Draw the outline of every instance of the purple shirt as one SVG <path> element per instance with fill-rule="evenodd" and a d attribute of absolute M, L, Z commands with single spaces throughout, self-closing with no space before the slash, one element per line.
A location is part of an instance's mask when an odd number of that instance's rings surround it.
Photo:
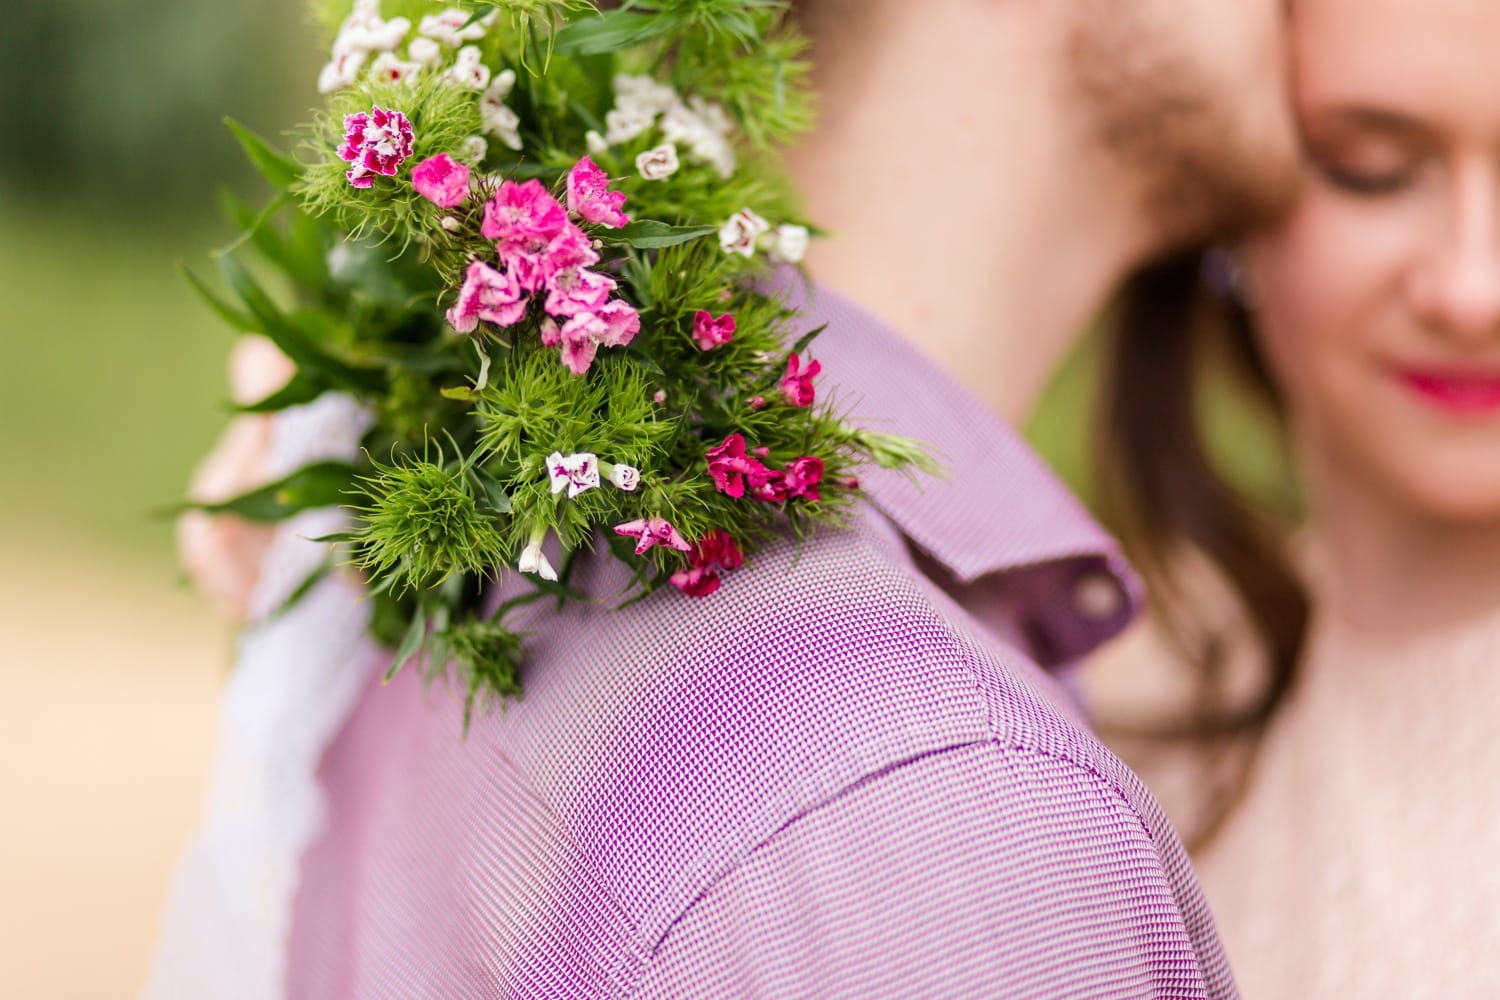
<path fill-rule="evenodd" d="M 924 439 L 951 470 L 942 481 L 871 470 L 862 479 L 869 503 L 846 530 L 823 530 L 799 552 L 790 542 L 760 552 L 708 599 L 666 591 L 621 611 L 607 609 L 627 577 L 612 559 L 590 559 L 573 577 L 601 606 L 533 604 L 522 621 L 531 654 L 524 701 L 478 719 L 461 742 L 461 696 L 441 684 L 425 691 L 415 670 L 368 691 L 322 765 L 331 824 L 304 862 L 291 949 L 291 997 L 593 998 L 760 997 L 1230 997 L 1236 994 L 1215 930 L 1179 840 L 1140 781 L 1094 738 L 1049 669 L 1080 656 L 1128 622 L 1138 593 L 1113 544 L 1008 427 L 870 315 L 820 289 L 807 322 L 830 324 L 813 348 L 826 372 L 820 387 L 865 426 Z"/>

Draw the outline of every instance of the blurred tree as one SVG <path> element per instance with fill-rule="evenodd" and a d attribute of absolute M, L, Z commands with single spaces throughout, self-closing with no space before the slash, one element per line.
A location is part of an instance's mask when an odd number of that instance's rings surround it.
<path fill-rule="evenodd" d="M 159 216 L 165 210 L 201 215 L 210 205 L 210 193 L 226 183 L 239 187 L 248 175 L 236 146 L 220 120 L 227 113 L 273 135 L 303 117 L 315 102 L 314 79 L 320 61 L 319 40 L 301 0 L 261 0 L 255 3 L 224 3 L 213 0 L 7 0 L 5 29 L 0 34 L 0 95 L 9 137 L 0 146 L 0 188 L 17 201 L 65 195 L 114 214 Z"/>

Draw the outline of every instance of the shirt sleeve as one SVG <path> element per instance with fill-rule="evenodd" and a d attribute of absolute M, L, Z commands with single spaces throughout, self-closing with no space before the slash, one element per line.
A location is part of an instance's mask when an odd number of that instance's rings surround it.
<path fill-rule="evenodd" d="M 667 932 L 638 983 L 635 999 L 686 996 L 783 997 L 1209 997 L 1204 975 L 1159 853 L 1140 817 L 1116 788 L 1074 762 L 984 742 L 934 753 L 882 770 L 791 821 L 700 897 Z"/>

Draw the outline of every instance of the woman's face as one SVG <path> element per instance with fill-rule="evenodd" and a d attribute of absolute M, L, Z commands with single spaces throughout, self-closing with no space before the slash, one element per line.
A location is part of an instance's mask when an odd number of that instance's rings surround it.
<path fill-rule="evenodd" d="M 1500 60 L 1500 4 L 1492 0 L 1296 0 L 1292 22 L 1294 90 L 1305 150 L 1304 194 L 1298 207 L 1278 228 L 1251 241 L 1247 255 L 1256 290 L 1260 339 L 1288 403 L 1293 427 L 1315 483 L 1337 481 L 1368 491 L 1423 519 L 1466 522 L 1500 518 Z"/>

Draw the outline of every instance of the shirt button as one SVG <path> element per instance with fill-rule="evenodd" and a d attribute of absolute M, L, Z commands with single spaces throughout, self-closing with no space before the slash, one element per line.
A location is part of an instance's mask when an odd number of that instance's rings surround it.
<path fill-rule="evenodd" d="M 1074 583 L 1071 590 L 1071 600 L 1075 611 L 1082 617 L 1090 622 L 1101 623 L 1114 619 L 1124 610 L 1125 595 L 1116 580 L 1104 571 L 1091 571 L 1079 577 Z"/>

